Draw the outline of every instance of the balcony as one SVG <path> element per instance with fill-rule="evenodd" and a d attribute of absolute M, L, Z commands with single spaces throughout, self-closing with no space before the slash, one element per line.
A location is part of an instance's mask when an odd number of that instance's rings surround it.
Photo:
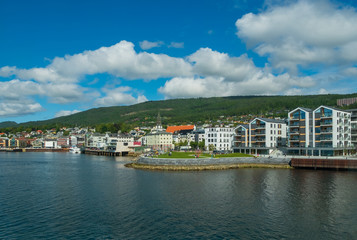
<path fill-rule="evenodd" d="M 256 125 L 256 129 L 258 130 L 259 129 L 265 129 L 265 125 Z"/>
<path fill-rule="evenodd" d="M 326 113 L 321 115 L 321 119 L 325 119 L 332 118 L 332 113 Z"/>
<path fill-rule="evenodd" d="M 320 126 L 332 126 L 333 122 L 331 121 L 321 121 Z"/>
<path fill-rule="evenodd" d="M 291 135 L 299 135 L 301 133 L 294 131 L 292 132 L 288 133 Z"/>
<path fill-rule="evenodd" d="M 260 136 L 259 135 L 261 136 L 266 134 L 266 132 L 264 131 L 256 131 L 255 135 L 256 133 L 256 136 Z"/>
<path fill-rule="evenodd" d="M 320 138 L 321 143 L 323 140 L 324 142 L 328 141 L 332 141 L 332 137 L 328 137 L 326 138 Z"/>

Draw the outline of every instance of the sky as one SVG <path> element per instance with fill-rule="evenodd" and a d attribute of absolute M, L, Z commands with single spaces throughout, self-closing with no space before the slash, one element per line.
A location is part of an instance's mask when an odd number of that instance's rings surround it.
<path fill-rule="evenodd" d="M 0 121 L 11 121 L 22 122 L 44 120 L 76 113 L 98 107 L 131 105 L 142 102 L 167 99 L 248 95 L 297 95 L 339 93 L 356 93 L 357 61 L 357 5 L 356 1 L 318 0 L 314 1 L 300 0 L 185 0 L 156 1 L 122 0 L 113 1 L 45 0 L 21 1 L 17 0 L 0 0 Z"/>

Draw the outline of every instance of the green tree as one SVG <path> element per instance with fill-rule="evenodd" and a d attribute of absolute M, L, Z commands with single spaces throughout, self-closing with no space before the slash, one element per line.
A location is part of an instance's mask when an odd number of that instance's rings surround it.
<path fill-rule="evenodd" d="M 198 143 L 194 141 L 191 141 L 190 143 L 191 149 L 196 150 L 198 146 Z"/>
<path fill-rule="evenodd" d="M 199 149 L 204 150 L 205 148 L 205 140 L 204 139 L 198 143 L 198 145 Z"/>

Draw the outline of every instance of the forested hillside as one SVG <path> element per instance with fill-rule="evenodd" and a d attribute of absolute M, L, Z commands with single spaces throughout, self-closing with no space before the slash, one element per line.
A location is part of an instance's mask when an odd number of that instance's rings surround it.
<path fill-rule="evenodd" d="M 336 106 L 337 99 L 353 97 L 357 97 L 357 94 L 349 94 L 347 95 L 321 95 L 299 96 L 246 96 L 224 97 L 185 99 L 177 99 L 157 101 L 151 101 L 129 106 L 125 106 L 105 107 L 92 109 L 68 116 L 61 117 L 43 121 L 28 122 L 16 125 L 24 127 L 54 126 L 93 126 L 102 123 L 126 123 L 132 125 L 149 125 L 154 123 L 159 111 L 163 119 L 165 124 L 176 124 L 195 123 L 199 121 L 214 120 L 222 116 L 237 116 L 250 114 L 255 115 L 277 116 L 286 117 L 288 111 L 300 106 L 314 109 L 321 105 Z M 357 106 L 348 106 L 352 108 Z"/>

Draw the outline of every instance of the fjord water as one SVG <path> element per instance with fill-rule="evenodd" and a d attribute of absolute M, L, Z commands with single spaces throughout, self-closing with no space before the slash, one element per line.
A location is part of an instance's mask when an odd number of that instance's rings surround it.
<path fill-rule="evenodd" d="M 64 153 L 0 153 L 0 239 L 191 239 L 355 239 L 357 235 L 357 172 L 272 169 L 242 169 L 219 171 L 185 172 L 168 172 L 136 170 L 124 168 L 129 158 L 93 156 Z"/>

